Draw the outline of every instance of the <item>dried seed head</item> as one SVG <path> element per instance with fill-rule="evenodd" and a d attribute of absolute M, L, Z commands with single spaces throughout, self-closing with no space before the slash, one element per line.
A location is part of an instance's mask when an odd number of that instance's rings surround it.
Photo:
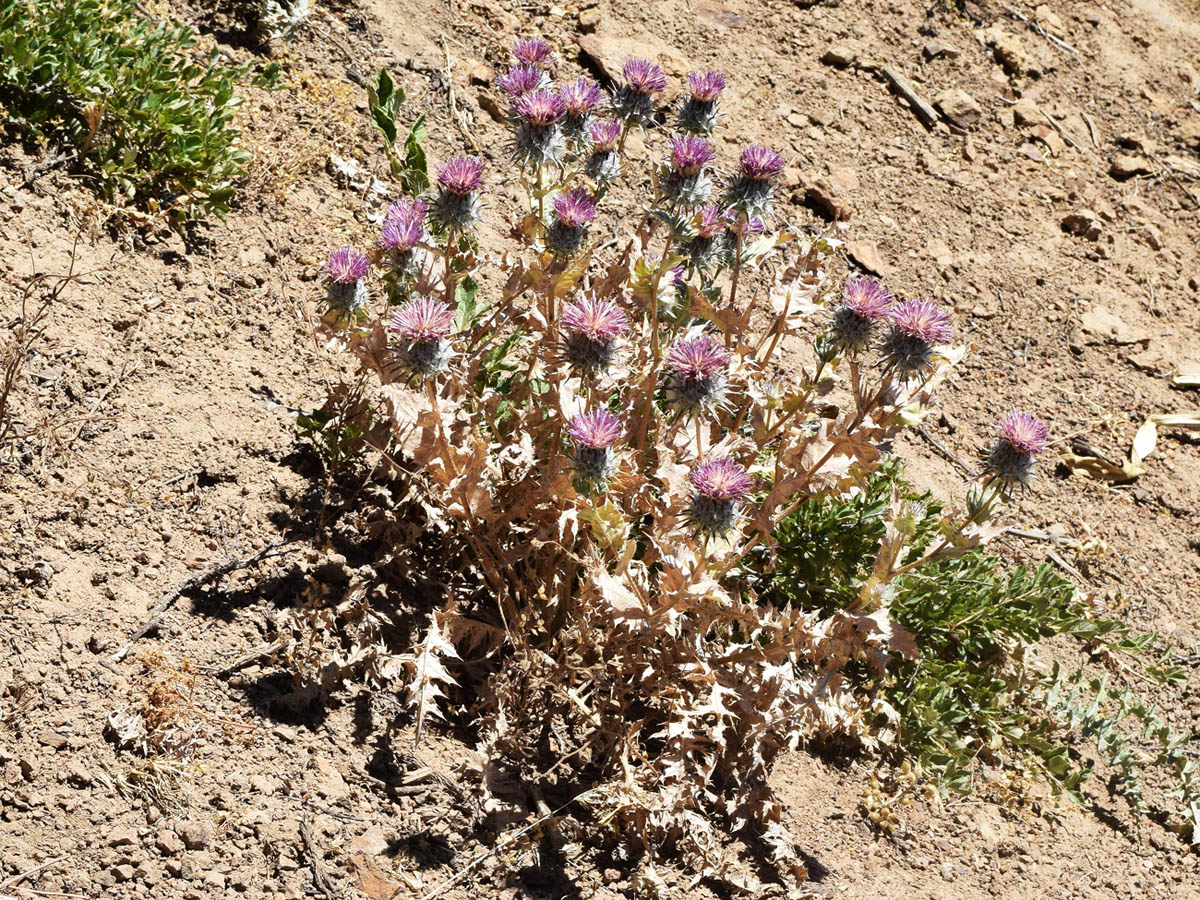
<path fill-rule="evenodd" d="M 719 536 L 733 528 L 740 513 L 742 503 L 751 492 L 752 482 L 748 473 L 741 465 L 729 458 L 716 458 L 705 461 L 695 468 L 690 476 L 692 494 L 687 512 L 688 521 L 702 533 Z"/>
<path fill-rule="evenodd" d="M 1046 449 L 1049 433 L 1047 425 L 1029 414 L 1013 409 L 997 424 L 997 439 L 989 446 L 985 458 L 986 470 L 1007 486 L 1018 485 L 1025 488 L 1033 476 L 1036 457 Z"/>
<path fill-rule="evenodd" d="M 496 81 L 500 89 L 511 97 L 518 98 L 542 87 L 546 79 L 545 72 L 533 66 L 519 65 L 513 67 Z"/>
<path fill-rule="evenodd" d="M 512 48 L 512 54 L 521 64 L 529 66 L 546 66 L 552 63 L 554 59 L 554 54 L 550 44 L 543 39 L 537 37 L 518 40 Z"/>
<path fill-rule="evenodd" d="M 890 329 L 883 346 L 883 357 L 905 377 L 914 373 L 927 371 L 933 364 L 933 347 L 950 339 L 951 333 L 950 314 L 929 300 L 915 299 L 893 304 L 888 314 Z"/>

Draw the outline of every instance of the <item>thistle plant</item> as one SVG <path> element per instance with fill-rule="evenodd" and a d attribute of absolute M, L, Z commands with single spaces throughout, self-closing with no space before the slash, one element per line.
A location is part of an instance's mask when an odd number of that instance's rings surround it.
<path fill-rule="evenodd" d="M 860 605 L 831 611 L 778 608 L 760 600 L 780 524 L 809 499 L 851 495 L 883 463 L 896 433 L 919 417 L 963 350 L 951 347 L 950 314 L 926 300 L 895 300 L 887 288 L 869 280 L 831 285 L 828 264 L 837 242 L 775 226 L 774 187 L 785 159 L 769 147 L 749 146 L 723 171 L 710 140 L 725 79 L 718 73 L 695 73 L 675 114 L 659 106 L 667 78 L 653 61 L 630 59 L 613 95 L 578 77 L 560 84 L 545 42 L 521 41 L 513 51 L 518 64 L 499 81 L 511 100 L 511 146 L 526 195 L 518 209 L 486 202 L 490 177 L 471 156 L 446 160 L 429 195 L 402 199 L 388 212 L 372 276 L 361 270 L 367 257 L 343 249 L 330 266 L 329 307 L 362 309 L 356 317 L 325 315 L 318 323 L 378 386 L 375 409 L 361 427 L 385 459 L 410 475 L 422 503 L 379 534 L 421 536 L 423 556 L 406 578 L 431 579 L 430 534 L 445 542 L 445 605 L 392 618 L 429 623 L 407 649 L 372 638 L 359 660 L 383 681 L 401 674 L 417 723 L 469 709 L 484 770 L 539 774 L 543 787 L 591 782 L 587 803 L 643 848 L 676 849 L 703 874 L 734 884 L 754 881 L 716 836 L 718 827 L 745 828 L 746 840 L 765 841 L 784 868 L 802 871 L 767 782 L 773 760 L 781 748 L 837 736 L 879 746 L 880 699 L 868 684 L 911 647 L 888 615 L 888 582 L 902 573 L 903 515 Z M 660 120 L 680 129 L 658 140 L 655 191 L 620 209 L 607 188 L 626 175 L 621 144 L 630 127 L 654 129 Z M 981 491 L 1026 483 L 1041 431 L 1009 417 Z M 985 539 L 997 508 L 994 497 L 943 523 L 942 556 Z M 515 240 L 501 255 L 480 253 L 473 228 L 482 215 Z M 812 364 L 781 367 L 778 349 L 812 343 Z M 398 538 L 384 539 L 392 579 L 407 558 Z M 354 595 L 353 622 L 365 622 L 366 586 Z M 419 274 L 409 277 L 404 253 L 425 254 Z M 373 277 L 390 285 L 376 300 L 365 284 Z M 495 781 L 481 775 L 478 789 L 486 795 Z M 569 776 L 552 761 L 572 758 Z"/>

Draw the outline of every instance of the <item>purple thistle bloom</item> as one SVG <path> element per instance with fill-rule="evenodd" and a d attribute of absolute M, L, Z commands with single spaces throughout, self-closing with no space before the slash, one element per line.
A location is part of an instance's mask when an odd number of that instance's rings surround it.
<path fill-rule="evenodd" d="M 528 66 L 544 65 L 550 63 L 554 57 L 553 51 L 549 43 L 542 39 L 537 37 L 518 40 L 512 48 L 512 55 L 522 64 Z"/>
<path fill-rule="evenodd" d="M 469 195 L 479 190 L 482 185 L 483 164 L 481 160 L 471 157 L 457 157 L 449 160 L 440 167 L 437 174 L 437 179 L 441 187 L 451 193 L 461 196 Z"/>
<path fill-rule="evenodd" d="M 881 285 L 872 279 L 863 278 L 847 282 L 845 286 L 845 298 L 833 313 L 833 338 L 837 344 L 855 354 L 868 346 L 879 325 L 888 319 L 895 297 Z"/>
<path fill-rule="evenodd" d="M 675 343 L 665 358 L 665 364 L 672 373 L 681 378 L 691 380 L 705 379 L 724 370 L 729 365 L 731 358 L 730 353 L 707 333 L 691 339 L 681 339 Z"/>
<path fill-rule="evenodd" d="M 888 314 L 890 329 L 883 346 L 883 357 L 904 376 L 930 369 L 933 363 L 933 345 L 949 340 L 951 335 L 950 314 L 929 300 L 913 299 L 894 304 Z"/>
<path fill-rule="evenodd" d="M 1046 448 L 1050 431 L 1047 425 L 1030 414 L 1013 409 L 997 425 L 998 437 L 1015 451 L 1033 456 L 1041 454 Z"/>
<path fill-rule="evenodd" d="M 419 243 L 424 234 L 424 221 L 428 207 L 424 202 L 417 200 L 404 200 L 391 205 L 388 210 L 381 231 L 381 244 L 386 249 L 402 252 L 411 250 Z"/>
<path fill-rule="evenodd" d="M 929 344 L 945 343 L 951 336 L 951 321 L 950 314 L 928 299 L 914 299 L 904 301 L 894 305 L 889 314 L 890 321 L 894 328 L 906 335 Z"/>
<path fill-rule="evenodd" d="M 615 149 L 619 141 L 622 131 L 622 126 L 619 121 L 608 119 L 601 119 L 591 123 L 589 130 L 594 151 L 607 151 Z"/>
<path fill-rule="evenodd" d="M 563 343 L 563 356 L 572 367 L 585 371 L 599 371 L 607 368 L 616 356 L 617 341 L 628 332 L 629 326 L 626 314 L 611 300 L 587 297 L 566 305 L 561 314 L 561 326 L 564 332 Z"/>
<path fill-rule="evenodd" d="M 690 72 L 687 78 L 692 96 L 699 101 L 710 103 L 717 100 L 727 85 L 726 77 L 721 73 L 713 71 L 703 72 Z"/>
<path fill-rule="evenodd" d="M 671 162 L 676 173 L 683 176 L 692 176 L 697 174 L 710 162 L 715 158 L 715 152 L 710 141 L 704 138 L 688 135 L 671 139 Z"/>
<path fill-rule="evenodd" d="M 326 268 L 330 281 L 339 284 L 351 284 L 360 280 L 368 274 L 370 267 L 370 263 L 366 254 L 351 247 L 346 246 L 334 250 L 329 256 Z"/>
<path fill-rule="evenodd" d="M 566 103 L 560 95 L 552 91 L 540 89 L 522 95 L 513 102 L 513 110 L 524 122 L 537 126 L 549 126 L 558 121 L 566 112 Z"/>
<path fill-rule="evenodd" d="M 713 238 L 720 234 L 725 228 L 727 224 L 726 212 L 717 206 L 705 206 L 698 210 L 697 234 L 703 238 Z"/>
<path fill-rule="evenodd" d="M 564 103 L 566 111 L 569 115 L 580 117 L 585 116 L 593 111 L 605 99 L 605 94 L 598 84 L 586 77 L 582 77 L 576 80 L 563 85 L 559 90 Z"/>
<path fill-rule="evenodd" d="M 554 212 L 557 219 L 568 227 L 576 227 L 585 226 L 593 220 L 596 214 L 596 205 L 594 200 L 587 190 L 583 188 L 576 188 L 560 193 L 554 200 Z"/>
<path fill-rule="evenodd" d="M 537 89 L 542 85 L 545 76 L 537 67 L 524 65 L 519 65 L 513 67 L 496 81 L 500 89 L 512 97 L 519 97 Z"/>
<path fill-rule="evenodd" d="M 752 481 L 746 469 L 730 458 L 713 458 L 700 463 L 690 474 L 692 494 L 686 516 L 691 524 L 701 532 L 716 536 L 724 534 L 733 527 L 740 512 L 742 503 L 752 490 Z"/>
<path fill-rule="evenodd" d="M 571 439 L 582 446 L 597 450 L 608 448 L 618 441 L 622 434 L 622 424 L 618 417 L 606 409 L 600 408 L 574 416 L 570 423 L 567 432 Z"/>
<path fill-rule="evenodd" d="M 695 414 L 721 406 L 725 400 L 728 381 L 727 369 L 732 357 L 719 342 L 709 335 L 703 334 L 694 338 L 678 340 L 672 347 L 664 360 L 668 377 L 668 391 L 670 400 L 684 412 Z"/>
<path fill-rule="evenodd" d="M 611 340 L 622 336 L 628 332 L 628 320 L 624 311 L 611 300 L 586 297 L 565 306 L 561 314 L 561 324 L 567 330 L 580 333 L 592 340 Z"/>
<path fill-rule="evenodd" d="M 760 234 L 765 231 L 766 226 L 761 216 L 746 216 L 733 209 L 726 210 L 725 220 L 728 231 L 735 236 L 739 234 L 744 238 Z"/>
<path fill-rule="evenodd" d="M 442 301 L 426 296 L 419 296 L 410 299 L 401 305 L 392 317 L 387 327 L 388 331 L 411 341 L 422 342 L 442 339 L 449 335 L 454 323 L 454 311 Z"/>
<path fill-rule="evenodd" d="M 668 81 L 662 69 L 656 64 L 646 59 L 632 58 L 625 61 L 622 68 L 622 72 L 627 88 L 635 93 L 646 95 L 658 94 L 665 90 Z"/>
<path fill-rule="evenodd" d="M 761 181 L 770 179 L 780 174 L 784 167 L 784 159 L 782 155 L 773 149 L 758 145 L 753 145 L 744 148 L 740 154 L 739 165 L 742 176 L 753 181 Z"/>
<path fill-rule="evenodd" d="M 712 499 L 729 500 L 742 500 L 748 496 L 752 488 L 752 481 L 745 468 L 732 459 L 727 457 L 711 459 L 702 463 L 691 473 L 690 480 L 693 488 L 698 494 Z"/>
<path fill-rule="evenodd" d="M 997 425 L 997 438 L 990 446 L 986 454 L 986 470 L 999 479 L 1004 487 L 1015 485 L 1025 487 L 1032 476 L 1036 457 L 1046 449 L 1049 433 L 1047 425 L 1030 414 L 1013 409 Z"/>

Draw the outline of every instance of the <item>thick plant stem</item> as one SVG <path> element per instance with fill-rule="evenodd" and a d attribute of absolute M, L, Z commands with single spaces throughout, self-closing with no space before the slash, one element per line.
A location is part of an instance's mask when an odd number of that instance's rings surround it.
<path fill-rule="evenodd" d="M 735 256 L 730 291 L 729 308 L 736 313 L 736 299 L 740 278 L 740 274 L 742 263 L 742 244 L 743 236 L 739 226 L 739 230 L 736 235 L 735 242 Z M 728 327 L 725 331 L 725 345 L 727 350 L 732 348 L 733 337 L 732 332 Z"/>

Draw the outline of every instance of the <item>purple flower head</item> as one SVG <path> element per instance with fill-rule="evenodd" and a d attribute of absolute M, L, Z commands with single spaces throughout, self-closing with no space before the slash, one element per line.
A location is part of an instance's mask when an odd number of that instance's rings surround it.
<path fill-rule="evenodd" d="M 618 120 L 602 119 L 591 123 L 589 130 L 594 150 L 599 152 L 612 150 L 617 146 L 622 132 L 622 125 Z"/>
<path fill-rule="evenodd" d="M 573 116 L 581 117 L 590 113 L 602 102 L 605 97 L 604 91 L 595 82 L 588 78 L 583 77 L 561 86 L 560 92 L 567 113 Z"/>
<path fill-rule="evenodd" d="M 512 97 L 519 97 L 537 89 L 541 86 L 544 77 L 542 72 L 537 68 L 532 66 L 519 65 L 513 67 L 497 80 L 498 87 Z"/>
<path fill-rule="evenodd" d="M 560 119 L 566 112 L 566 103 L 560 95 L 552 91 L 540 89 L 525 94 L 517 98 L 513 104 L 513 109 L 522 120 L 532 125 L 543 126 L 551 125 Z"/>
<path fill-rule="evenodd" d="M 449 160 L 439 168 L 437 178 L 441 187 L 455 195 L 464 196 L 478 191 L 482 185 L 483 164 L 481 160 L 471 157 L 457 157 Z"/>
<path fill-rule="evenodd" d="M 1043 452 L 1046 448 L 1049 435 L 1048 425 L 1029 414 L 1013 409 L 996 425 L 999 439 L 1017 452 L 1031 456 L 1035 456 Z"/>
<path fill-rule="evenodd" d="M 733 209 L 728 209 L 725 214 L 725 222 L 730 233 L 734 235 L 740 234 L 744 238 L 764 233 L 766 226 L 762 218 L 758 216 L 746 216 Z"/>
<path fill-rule="evenodd" d="M 702 137 L 688 135 L 674 138 L 670 141 L 671 151 L 671 163 L 677 173 L 684 176 L 691 176 L 699 173 L 716 155 L 711 142 Z"/>
<path fill-rule="evenodd" d="M 628 330 L 628 320 L 625 312 L 611 300 L 586 297 L 565 306 L 561 314 L 561 323 L 564 329 L 581 334 L 594 341 L 608 341 L 623 336 Z"/>
<path fill-rule="evenodd" d="M 770 179 L 780 174 L 784 167 L 784 157 L 776 151 L 767 147 L 758 145 L 751 145 L 743 149 L 740 155 L 739 165 L 742 176 L 752 181 L 762 181 Z"/>
<path fill-rule="evenodd" d="M 585 226 L 593 220 L 596 214 L 596 205 L 594 200 L 587 190 L 583 188 L 575 188 L 558 194 L 554 202 L 554 212 L 556 217 L 562 224 L 573 228 Z"/>
<path fill-rule="evenodd" d="M 709 103 L 717 100 L 726 87 L 727 83 L 726 78 L 723 74 L 713 71 L 703 72 L 690 72 L 687 78 L 692 96 L 699 101 Z"/>
<path fill-rule="evenodd" d="M 727 222 L 725 211 L 718 206 L 705 206 L 698 210 L 697 234 L 702 238 L 709 239 L 715 237 L 725 229 Z"/>
<path fill-rule="evenodd" d="M 706 333 L 694 338 L 678 340 L 672 347 L 664 360 L 669 371 L 677 377 L 686 380 L 696 381 L 709 378 L 724 371 L 731 361 L 730 353 L 717 341 Z"/>
<path fill-rule="evenodd" d="M 667 79 L 662 69 L 656 64 L 646 59 L 632 58 L 625 61 L 622 68 L 622 73 L 628 89 L 638 94 L 649 95 L 661 93 L 667 87 Z"/>
<path fill-rule="evenodd" d="M 411 341 L 421 343 L 439 341 L 449 335 L 453 327 L 454 319 L 454 311 L 442 301 L 427 296 L 417 296 L 408 300 L 400 306 L 391 319 L 387 327 L 388 331 Z"/>
<path fill-rule="evenodd" d="M 706 460 L 696 467 L 691 474 L 690 479 L 694 491 L 700 496 L 715 500 L 743 500 L 751 493 L 752 481 L 746 469 L 731 458 L 724 457 Z"/>
<path fill-rule="evenodd" d="M 346 246 L 335 250 L 329 256 L 326 268 L 329 279 L 333 282 L 339 284 L 351 284 L 360 280 L 368 274 L 370 267 L 370 263 L 366 254 L 351 247 Z"/>
<path fill-rule="evenodd" d="M 890 322 L 895 329 L 905 335 L 931 345 L 943 343 L 951 338 L 951 321 L 950 314 L 928 299 L 914 299 L 900 302 L 892 306 L 889 315 Z"/>
<path fill-rule="evenodd" d="M 522 64 L 528 66 L 537 66 L 546 65 L 553 61 L 554 57 L 553 51 L 549 43 L 542 39 L 537 37 L 518 40 L 512 48 L 512 55 Z"/>
<path fill-rule="evenodd" d="M 845 295 L 844 306 L 859 316 L 872 321 L 886 318 L 895 299 L 893 295 L 877 281 L 867 278 L 850 280 L 844 285 Z"/>
<path fill-rule="evenodd" d="M 606 409 L 600 408 L 574 416 L 569 425 L 567 433 L 571 439 L 582 446 L 596 450 L 606 449 L 618 441 L 622 434 L 622 423 L 618 417 Z"/>
<path fill-rule="evenodd" d="M 415 247 L 424 235 L 424 219 L 427 212 L 427 206 L 424 202 L 403 200 L 389 207 L 382 227 L 381 238 L 381 245 L 388 250 L 407 251 Z"/>
<path fill-rule="evenodd" d="M 671 270 L 672 284 L 678 291 L 686 288 L 686 270 L 684 266 L 680 265 L 675 267 Z"/>

